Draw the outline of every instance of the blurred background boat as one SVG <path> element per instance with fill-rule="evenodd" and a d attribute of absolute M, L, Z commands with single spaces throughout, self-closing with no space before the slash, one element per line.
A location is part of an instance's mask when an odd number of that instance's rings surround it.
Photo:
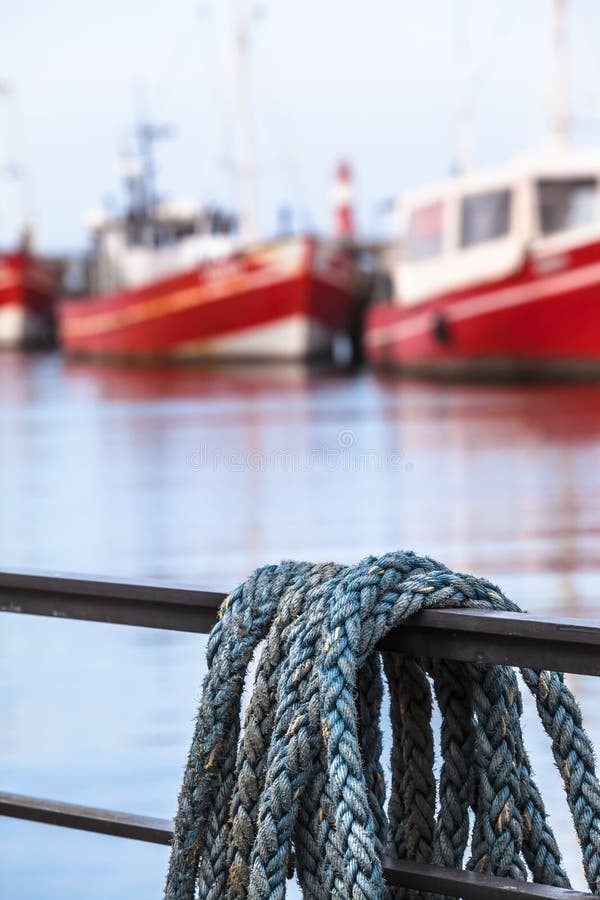
<path fill-rule="evenodd" d="M 6 349 L 41 347 L 49 347 L 54 339 L 54 305 L 60 282 L 58 266 L 53 262 L 37 255 L 26 246 L 11 252 L 0 252 L 0 347 Z"/>
<path fill-rule="evenodd" d="M 18 235 L 0 243 L 0 349 L 48 347 L 53 343 L 55 334 L 54 304 L 59 289 L 61 272 L 60 267 L 56 262 L 37 253 L 34 248 L 31 214 L 25 199 L 23 167 L 12 159 L 0 165 L 0 174 L 4 176 L 0 188 L 0 210 L 5 213 L 6 180 L 11 180 L 19 185 L 19 200 L 21 219 Z M 0 82 L 0 102 L 4 105 L 14 99 L 12 90 L 7 84 Z"/>
<path fill-rule="evenodd" d="M 600 151 L 578 151 L 567 147 L 566 91 L 564 85 L 564 0 L 553 0 L 553 44 L 555 79 L 551 138 L 544 149 L 516 158 L 512 163 L 491 171 L 463 171 L 439 184 L 406 194 L 399 202 L 400 233 L 395 261 L 390 273 L 388 296 L 368 311 L 365 327 L 366 356 L 372 363 L 429 373 L 483 376 L 491 375 L 600 374 Z"/>
<path fill-rule="evenodd" d="M 340 166 L 333 202 L 338 230 L 337 240 L 325 240 L 309 234 L 283 234 L 273 241 L 258 240 L 256 228 L 254 170 L 246 88 L 247 25 L 243 4 L 237 3 L 235 25 L 235 104 L 240 212 L 238 217 L 214 208 L 202 209 L 192 201 L 168 202 L 158 197 L 155 185 L 154 143 L 169 131 L 144 121 L 137 127 L 138 151 L 126 159 L 125 174 L 129 203 L 123 217 L 95 214 L 91 222 L 94 248 L 87 261 L 85 276 L 86 295 L 62 300 L 58 310 L 60 344 L 68 354 L 126 359 L 307 361 L 332 357 L 337 339 L 347 337 L 353 329 L 353 258 L 348 244 L 353 235 L 349 166 Z"/>
<path fill-rule="evenodd" d="M 206 216 L 195 210 L 160 204 L 150 213 L 102 223 L 96 232 L 96 248 L 90 273 L 97 290 L 90 296 L 64 300 L 58 308 L 60 343 L 66 352 L 83 356 L 106 356 L 135 359 L 141 358 L 259 360 L 310 360 L 330 356 L 336 335 L 346 334 L 350 315 L 352 266 L 349 254 L 343 247 L 306 236 L 248 245 L 231 233 L 213 229 L 225 219 L 217 213 Z"/>

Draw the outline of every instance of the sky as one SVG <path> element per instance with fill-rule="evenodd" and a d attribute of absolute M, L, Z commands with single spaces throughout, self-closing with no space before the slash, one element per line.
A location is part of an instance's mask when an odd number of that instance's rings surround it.
<path fill-rule="evenodd" d="M 260 233 L 274 233 L 279 208 L 289 206 L 295 227 L 326 232 L 331 229 L 330 190 L 336 162 L 343 157 L 353 164 L 358 225 L 364 237 L 383 233 L 388 226 L 385 203 L 404 189 L 446 176 L 457 162 L 461 103 L 470 103 L 473 165 L 493 165 L 540 141 L 548 116 L 550 0 L 248 0 L 250 48 L 247 91 L 252 115 L 252 141 Z M 134 125 L 141 115 L 172 126 L 172 136 L 157 146 L 158 187 L 164 197 L 190 197 L 236 210 L 237 200 L 232 80 L 233 56 L 232 0 L 5 0 L 0 6 L 0 82 L 10 89 L 0 97 L 0 246 L 10 244 L 24 214 L 32 221 L 38 246 L 48 252 L 74 252 L 86 245 L 85 219 L 91 209 L 122 207 L 121 157 L 131 144 Z M 600 144 L 600 4 L 595 0 L 569 0 L 567 21 L 569 94 L 574 141 Z"/>

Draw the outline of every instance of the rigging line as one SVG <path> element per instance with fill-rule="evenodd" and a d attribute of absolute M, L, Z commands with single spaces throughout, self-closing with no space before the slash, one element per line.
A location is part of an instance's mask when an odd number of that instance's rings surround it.
<path fill-rule="evenodd" d="M 314 216 L 310 208 L 300 206 L 300 200 L 310 195 L 309 187 L 304 175 L 304 168 L 300 158 L 293 152 L 292 147 L 301 145 L 301 141 L 293 141 L 290 137 L 291 130 L 289 117 L 282 114 L 281 93 L 277 89 L 277 79 L 269 79 L 269 94 L 273 99 L 269 109 L 270 119 L 265 118 L 265 123 L 272 138 L 270 145 L 278 144 L 281 157 L 281 168 L 285 174 L 289 189 L 293 195 L 292 201 L 305 226 L 310 229 L 314 226 Z M 265 72 L 275 72 L 282 71 L 284 67 L 275 42 L 269 41 L 267 53 L 270 57 L 270 62 L 266 57 L 263 49 L 264 68 Z M 266 3 L 262 6 L 267 12 L 267 16 L 270 9 L 270 4 Z M 270 164 L 271 171 L 269 174 L 274 174 L 275 164 Z"/>
<path fill-rule="evenodd" d="M 172 89 L 172 80 L 168 76 L 174 72 L 174 63 L 179 64 L 175 67 L 181 71 L 184 65 L 197 60 L 199 54 L 195 53 L 197 46 L 196 31 L 192 26 L 199 12 L 206 22 L 211 20 L 210 10 L 210 4 L 207 0 L 198 8 L 195 3 L 191 7 L 191 16 L 186 15 L 185 20 L 173 40 L 170 51 L 161 54 L 161 66 L 154 68 L 151 78 L 145 79 L 150 85 L 154 100 Z M 200 54 L 202 59 L 214 53 L 214 48 L 209 40 L 206 46 L 206 53 Z M 209 74 L 213 74 L 217 67 L 216 64 L 210 67 Z M 204 12 L 209 12 L 209 16 L 203 16 Z M 205 30 L 201 29 L 203 35 Z"/>
<path fill-rule="evenodd" d="M 203 61 L 206 81 L 211 85 L 211 97 L 208 108 L 208 114 L 211 118 L 215 137 L 211 151 L 203 160 L 203 166 L 212 171 L 211 181 L 213 185 L 211 202 L 215 202 L 216 197 L 222 195 L 225 188 L 222 169 L 219 160 L 223 148 L 227 146 L 227 127 L 224 112 L 227 108 L 224 89 L 225 77 L 223 54 L 217 52 L 219 40 L 213 0 L 204 0 L 197 8 L 200 24 L 201 40 L 203 44 L 202 61 Z M 216 133 L 221 133 L 217 139 Z"/>
<path fill-rule="evenodd" d="M 173 42 L 170 52 L 162 55 L 162 65 L 158 74 L 154 74 L 150 82 L 152 100 L 160 103 L 172 88 L 173 79 L 168 77 L 173 71 L 175 61 L 180 72 L 186 67 L 191 71 L 191 64 L 201 63 L 198 67 L 200 71 L 192 74 L 192 81 L 198 79 L 199 83 L 209 84 L 212 97 L 207 101 L 209 105 L 206 111 L 206 119 L 213 117 L 217 111 L 226 108 L 223 99 L 223 63 L 217 52 L 218 38 L 215 24 L 213 4 L 208 0 L 199 3 L 194 2 L 190 6 L 191 16 L 187 15 L 185 21 Z M 210 180 L 215 181 L 215 175 L 220 175 L 220 166 L 215 161 L 214 154 L 204 154 L 201 164 L 203 169 L 212 169 L 214 174 Z M 199 30 L 203 46 L 200 53 L 197 52 L 198 44 L 196 24 L 197 19 L 201 25 Z M 193 114 L 193 120 L 197 122 L 198 116 Z M 221 127 L 224 120 L 221 115 Z"/>
<path fill-rule="evenodd" d="M 7 85 L 3 85 L 0 81 L 0 106 L 4 101 L 6 129 L 6 134 L 13 137 L 13 146 L 12 153 L 8 140 L 4 141 L 6 171 L 10 172 L 11 168 L 15 169 L 13 177 L 16 184 L 17 202 L 21 219 L 20 226 L 25 228 L 32 227 L 37 218 L 35 214 L 35 198 L 30 168 L 26 136 L 25 121 L 20 104 L 14 91 Z"/>
<path fill-rule="evenodd" d="M 181 29 L 176 32 L 170 51 L 159 54 L 160 63 L 156 67 L 156 56 L 153 65 L 153 73 L 152 78 L 148 80 L 152 87 L 152 91 L 158 90 L 160 93 L 170 88 L 166 75 L 173 70 L 173 64 L 174 60 L 180 61 L 187 55 L 183 51 L 187 49 L 187 51 L 191 50 L 191 46 L 192 34 L 187 16 L 185 22 L 181 24 Z M 186 44 L 189 40 L 190 46 L 186 49 Z"/>
<path fill-rule="evenodd" d="M 506 2 L 498 4 L 493 27 L 489 30 L 489 36 L 484 48 L 472 64 L 465 80 L 465 88 L 469 90 L 469 94 L 475 94 L 475 87 L 480 91 L 497 72 L 497 68 L 492 65 L 506 39 L 515 32 L 515 21 L 514 13 Z"/>
<path fill-rule="evenodd" d="M 221 184 L 218 193 L 229 190 L 229 176 L 236 167 L 229 149 L 234 143 L 234 132 L 231 112 L 232 108 L 232 98 L 227 93 L 225 86 L 229 79 L 225 61 L 228 56 L 222 52 L 218 53 L 219 37 L 212 0 L 204 0 L 201 6 L 202 20 L 206 27 L 202 30 L 205 52 L 207 78 L 211 81 L 213 86 L 211 108 L 211 115 L 216 119 L 213 131 L 219 135 L 213 142 L 212 152 L 207 161 Z M 233 26 L 229 18 L 229 10 L 225 14 L 225 26 L 229 35 Z"/>
<path fill-rule="evenodd" d="M 598 47 L 594 48 L 591 38 L 592 32 L 597 33 L 597 28 L 590 27 L 589 16 L 589 12 L 584 13 L 579 5 L 576 4 L 574 8 L 574 15 L 571 22 L 575 27 L 571 30 L 577 32 L 577 44 L 582 43 L 587 51 L 585 55 L 594 72 L 593 85 L 589 94 L 595 112 L 592 118 L 597 119 L 600 112 L 600 61 L 598 57 Z M 571 117 L 572 124 L 582 117 L 575 115 Z"/>

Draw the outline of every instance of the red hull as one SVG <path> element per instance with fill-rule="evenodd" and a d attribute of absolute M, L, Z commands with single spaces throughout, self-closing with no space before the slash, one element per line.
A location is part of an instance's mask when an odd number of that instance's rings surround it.
<path fill-rule="evenodd" d="M 368 311 L 365 324 L 365 349 L 367 357 L 373 364 L 434 372 L 509 374 L 600 370 L 600 241 L 563 252 L 530 258 L 511 276 L 468 289 L 439 295 L 410 307 L 389 303 L 374 306 Z"/>
<path fill-rule="evenodd" d="M 58 285 L 58 272 L 52 263 L 25 252 L 8 254 L 0 254 L 0 346 L 7 347 L 33 346 L 47 344 L 52 341 L 54 330 L 54 306 Z"/>
<path fill-rule="evenodd" d="M 58 312 L 60 340 L 65 350 L 73 354 L 130 358 L 168 357 L 183 358 L 265 358 L 304 359 L 322 355 L 329 350 L 333 334 L 346 330 L 350 303 L 350 264 L 344 253 L 325 250 L 313 240 L 305 239 L 266 247 L 217 262 L 207 263 L 183 274 L 153 282 L 141 288 L 93 298 L 61 301 Z"/>

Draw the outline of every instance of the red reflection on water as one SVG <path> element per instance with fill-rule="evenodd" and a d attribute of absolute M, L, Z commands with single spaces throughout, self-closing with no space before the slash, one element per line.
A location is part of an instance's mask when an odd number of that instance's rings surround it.
<path fill-rule="evenodd" d="M 516 599 L 532 608 L 589 612 L 597 603 L 595 573 L 600 570 L 600 384 L 540 385 L 458 385 L 309 371 L 301 368 L 133 366 L 79 363 L 54 355 L 26 356 L 0 355 L 1 468 L 0 564 L 5 565 L 179 578 L 228 586 L 259 564 L 284 557 L 353 559 L 399 547 L 417 549 L 453 566 L 506 582 Z"/>
<path fill-rule="evenodd" d="M 201 397 L 254 396 L 269 392 L 291 392 L 305 389 L 310 381 L 311 375 L 304 367 L 276 365 L 265 367 L 248 366 L 156 365 L 145 365 L 109 364 L 105 362 L 81 362 L 66 360 L 62 365 L 64 375 L 71 381 L 93 386 L 102 398 L 127 400 Z"/>

